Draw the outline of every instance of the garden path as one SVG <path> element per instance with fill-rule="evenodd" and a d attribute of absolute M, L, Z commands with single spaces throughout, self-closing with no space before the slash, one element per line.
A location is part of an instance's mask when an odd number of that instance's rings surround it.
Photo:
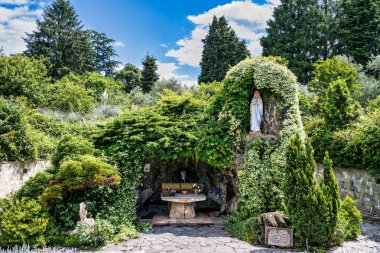
<path fill-rule="evenodd" d="M 200 252 L 221 253 L 247 252 L 258 253 L 283 253 L 291 251 L 254 246 L 232 237 L 225 231 L 224 226 L 225 221 L 224 217 L 218 218 L 213 217 L 214 225 L 210 226 L 170 226 L 154 227 L 153 233 L 149 234 L 142 233 L 140 238 L 132 239 L 120 244 L 110 244 L 102 248 L 102 252 L 116 252 L 157 253 L 161 252 L 196 253 Z M 341 246 L 333 249 L 329 252 L 338 253 L 380 253 L 380 223 L 366 221 L 362 226 L 362 235 L 355 241 L 346 242 Z"/>

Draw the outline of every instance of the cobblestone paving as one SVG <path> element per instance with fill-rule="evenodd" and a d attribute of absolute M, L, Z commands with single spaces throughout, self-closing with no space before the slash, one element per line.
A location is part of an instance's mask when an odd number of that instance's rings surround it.
<path fill-rule="evenodd" d="M 232 237 L 224 230 L 223 224 L 223 220 L 217 220 L 213 226 L 171 226 L 155 227 L 153 233 L 149 234 L 141 234 L 140 238 L 130 240 L 117 245 L 114 244 L 108 245 L 101 250 L 104 252 L 135 252 L 146 253 L 173 252 L 185 253 L 188 252 L 194 253 L 203 252 L 217 253 L 242 252 L 265 253 L 280 253 L 291 252 L 283 250 L 253 246 L 247 243 Z M 342 246 L 332 249 L 331 252 L 338 253 L 354 253 L 358 252 L 375 253 L 380 252 L 380 224 L 370 223 L 364 223 L 362 227 L 363 233 L 356 241 L 345 242 Z"/>

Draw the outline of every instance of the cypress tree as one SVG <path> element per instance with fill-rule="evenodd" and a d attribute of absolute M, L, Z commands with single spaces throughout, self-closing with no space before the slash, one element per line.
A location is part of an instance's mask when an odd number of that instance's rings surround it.
<path fill-rule="evenodd" d="M 312 63 L 321 58 L 322 47 L 327 45 L 321 45 L 321 31 L 320 27 L 322 22 L 322 17 L 317 0 L 281 0 L 281 5 L 275 8 L 273 18 L 268 21 L 267 36 L 263 37 L 260 42 L 263 48 L 263 56 L 281 56 L 288 60 L 289 67 L 298 78 L 301 83 L 305 83 L 310 79 L 310 75 L 312 68 Z"/>
<path fill-rule="evenodd" d="M 332 166 L 332 161 L 329 157 L 327 150 L 323 162 L 323 179 L 321 185 L 324 194 L 327 201 L 326 202 L 328 206 L 328 218 L 326 221 L 328 225 L 326 226 L 327 228 L 326 234 L 330 240 L 331 239 L 335 231 L 338 220 L 339 205 L 340 197 L 338 187 Z"/>
<path fill-rule="evenodd" d="M 289 145 L 287 146 L 285 176 L 283 191 L 284 191 L 284 198 L 285 210 L 292 224 L 298 244 L 305 246 L 307 240 L 309 245 L 322 246 L 328 242 L 328 236 L 326 233 L 328 224 L 326 220 L 329 212 L 325 197 L 315 177 L 315 173 L 316 163 L 313 156 L 313 150 L 308 139 L 304 144 L 299 134 L 290 139 Z"/>
<path fill-rule="evenodd" d="M 159 76 L 157 72 L 158 67 L 156 61 L 156 60 L 153 56 L 147 55 L 142 62 L 143 66 L 143 69 L 141 73 L 142 75 L 142 82 L 141 80 L 142 89 L 144 93 L 148 93 L 152 88 L 155 82 L 159 80 Z"/>
<path fill-rule="evenodd" d="M 73 6 L 71 5 L 69 0 L 55 0 L 52 4 L 46 7 L 42 15 L 42 20 L 37 20 L 37 29 L 31 33 L 26 35 L 25 41 L 27 48 L 25 54 L 33 56 L 45 56 L 50 62 L 50 75 L 55 78 L 61 77 L 72 71 L 73 72 L 81 74 L 87 71 L 92 71 L 96 69 L 94 62 L 94 50 L 91 43 L 89 32 L 82 30 L 83 26 L 80 21 Z"/>
<path fill-rule="evenodd" d="M 242 60 L 249 56 L 250 54 L 246 46 L 245 41 L 240 41 L 236 35 L 235 31 L 230 27 L 224 16 L 218 18 L 214 16 L 207 35 L 202 41 L 204 45 L 202 53 L 202 58 L 200 64 L 201 72 L 198 78 L 198 83 L 206 83 L 214 81 L 219 81 L 223 80 L 230 66 L 234 66 Z"/>
<path fill-rule="evenodd" d="M 339 37 L 338 49 L 340 53 L 353 57 L 356 62 L 365 65 L 370 60 L 371 56 L 380 54 L 380 0 L 340 0 L 338 7 L 338 28 L 336 31 Z"/>

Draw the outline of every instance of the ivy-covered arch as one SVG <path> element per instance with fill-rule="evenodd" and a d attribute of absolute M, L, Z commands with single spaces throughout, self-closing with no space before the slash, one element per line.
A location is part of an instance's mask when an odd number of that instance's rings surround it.
<path fill-rule="evenodd" d="M 299 109 L 297 91 L 298 93 L 298 84 L 295 75 L 286 67 L 286 63 L 281 58 L 267 57 L 253 57 L 242 61 L 238 64 L 229 70 L 223 82 L 224 86 L 221 94 L 223 107 L 231 113 L 233 117 L 240 121 L 240 129 L 242 133 L 246 133 L 249 127 L 250 113 L 249 107 L 251 98 L 251 89 L 257 89 L 263 92 L 264 96 L 264 105 L 266 97 L 272 96 L 276 99 L 279 115 L 279 119 L 281 123 L 280 137 L 286 139 L 293 135 L 294 133 L 302 131 L 303 128 Z"/>

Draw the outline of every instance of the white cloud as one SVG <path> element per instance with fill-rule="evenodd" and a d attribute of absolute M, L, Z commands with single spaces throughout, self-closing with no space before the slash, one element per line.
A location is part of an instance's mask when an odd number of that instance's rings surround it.
<path fill-rule="evenodd" d="M 27 4 L 32 1 L 30 0 L 0 0 L 0 4 L 4 4 L 17 5 L 22 5 Z"/>
<path fill-rule="evenodd" d="M 22 37 L 25 37 L 25 32 L 32 32 L 36 27 L 36 19 L 41 15 L 42 11 L 41 9 L 35 9 L 28 5 L 22 5 L 31 1 L 24 1 L 20 0 L 10 1 L 0 0 L 1 3 L 10 2 L 21 5 L 19 6 L 12 8 L 0 7 L 0 47 L 3 47 L 5 54 L 10 54 L 17 53 L 21 52 L 26 49 L 25 43 Z"/>
<path fill-rule="evenodd" d="M 121 41 L 115 41 L 113 45 L 116 47 L 125 47 L 125 44 Z"/>
<path fill-rule="evenodd" d="M 197 83 L 197 81 L 193 80 L 190 79 L 189 75 L 182 75 L 177 72 L 181 67 L 177 65 L 175 64 L 177 63 L 163 63 L 158 61 L 157 63 L 158 65 L 158 71 L 157 71 L 160 76 L 160 78 L 167 79 L 173 78 L 178 80 L 183 84 L 187 86 L 189 86 L 193 85 Z"/>
<path fill-rule="evenodd" d="M 165 48 L 169 47 L 168 46 L 168 45 L 163 43 L 159 45 L 162 47 Z"/>
<path fill-rule="evenodd" d="M 178 61 L 180 65 L 187 65 L 198 68 L 201 58 L 203 46 L 202 40 L 207 34 L 208 30 L 208 26 L 211 22 L 214 15 L 218 17 L 225 16 L 231 26 L 235 31 L 239 38 L 246 40 L 248 48 L 254 56 L 260 54 L 262 50 L 259 41 L 263 35 L 263 31 L 266 26 L 266 22 L 271 18 L 274 7 L 280 4 L 280 0 L 269 0 L 264 4 L 257 4 L 249 0 L 243 1 L 233 1 L 230 3 L 224 5 L 220 5 L 201 14 L 195 15 L 191 15 L 186 18 L 196 25 L 190 36 L 177 41 L 178 48 L 169 50 L 165 55 L 169 57 L 173 57 Z"/>

